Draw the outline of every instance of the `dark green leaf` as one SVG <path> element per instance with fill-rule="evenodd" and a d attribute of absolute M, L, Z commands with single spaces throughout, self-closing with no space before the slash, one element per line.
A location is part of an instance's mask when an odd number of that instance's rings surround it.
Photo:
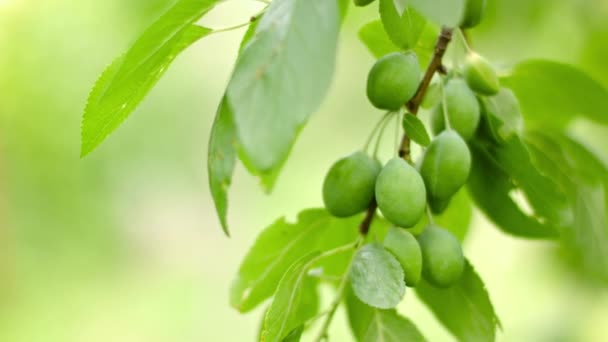
<path fill-rule="evenodd" d="M 393 342 L 400 342 L 404 341 L 413 342 L 427 341 L 417 328 L 411 321 L 400 315 L 394 309 L 384 310 L 374 308 L 363 303 L 349 290 L 346 300 L 348 315 L 350 326 L 357 341 L 362 342 L 376 342 L 380 341 Z"/>
<path fill-rule="evenodd" d="M 212 8 L 219 0 L 181 0 L 144 32 L 130 49 L 103 72 L 91 91 L 83 116 L 81 138 L 81 156 L 85 156 L 95 148 L 113 131 L 117 128 L 138 105 L 162 76 L 176 56 L 193 43 L 211 32 L 211 30 L 193 24 Z"/>
<path fill-rule="evenodd" d="M 470 147 L 473 154 L 473 164 L 468 183 L 468 189 L 472 198 L 477 205 L 498 228 L 507 233 L 516 236 L 528 238 L 553 238 L 557 237 L 558 233 L 556 229 L 523 212 L 510 196 L 510 192 L 515 188 L 509 176 L 491 161 L 484 152 L 474 145 Z"/>
<path fill-rule="evenodd" d="M 372 243 L 364 246 L 357 251 L 354 258 L 350 275 L 351 284 L 355 295 L 363 302 L 371 306 L 383 309 L 394 308 L 401 300 L 405 292 L 404 273 L 399 263 L 392 254 L 387 251 L 380 245 L 376 243 Z"/>
<path fill-rule="evenodd" d="M 320 254 L 316 252 L 307 255 L 297 261 L 289 267 L 279 282 L 273 301 L 268 310 L 265 317 L 261 340 L 265 342 L 280 342 L 295 330 L 297 336 L 297 331 L 306 321 L 314 316 L 318 310 L 318 298 L 316 294 L 316 283 L 306 275 L 307 270 L 311 265 L 311 261 Z"/>
<path fill-rule="evenodd" d="M 237 156 L 236 150 L 237 144 L 237 139 L 231 111 L 226 96 L 223 97 L 220 104 L 211 130 L 208 151 L 208 176 L 211 192 L 222 228 L 226 235 L 230 235 L 227 220 L 228 190 L 231 183 Z M 244 36 L 240 45 L 240 51 L 254 35 L 258 21 L 254 21 L 249 27 Z"/>
<path fill-rule="evenodd" d="M 255 35 L 242 51 L 227 89 L 227 94 L 232 111 L 240 147 L 239 155 L 250 171 L 261 176 L 266 189 L 271 189 L 281 167 L 288 155 L 298 133 L 305 123 L 311 113 L 317 109 L 324 97 L 332 77 L 335 62 L 337 39 L 341 21 L 337 1 L 317 0 L 285 0 L 272 2 L 259 23 Z"/>
<path fill-rule="evenodd" d="M 422 146 L 427 147 L 429 146 L 431 142 L 430 137 L 424 125 L 420 119 L 415 115 L 408 113 L 406 113 L 403 118 L 403 122 L 402 122 L 405 133 L 411 140 Z"/>
<path fill-rule="evenodd" d="M 523 130 L 523 121 L 520 107 L 517 99 L 511 90 L 502 87 L 497 95 L 490 97 L 485 97 L 481 99 L 482 106 L 484 115 L 494 139 L 498 141 L 503 141 L 509 138 L 513 135 L 521 134 Z"/>
<path fill-rule="evenodd" d="M 512 70 L 508 76 L 501 78 L 501 83 L 514 91 L 521 104 L 525 120 L 527 126 L 545 129 L 549 126 L 562 128 L 572 120 L 579 115 L 603 124 L 608 124 L 608 116 L 605 111 L 608 106 L 608 92 L 602 85 L 580 70 L 567 64 L 543 60 L 533 60 L 520 63 Z"/>
<path fill-rule="evenodd" d="M 359 31 L 359 38 L 373 55 L 374 57 L 379 58 L 387 54 L 398 51 L 400 49 L 394 44 L 393 44 L 386 32 L 381 21 L 379 20 L 375 20 L 364 25 Z"/>
<path fill-rule="evenodd" d="M 416 287 L 416 291 L 421 300 L 427 305 L 441 323 L 460 341 L 495 341 L 496 327 L 501 325 L 492 305 L 484 284 L 469 262 L 467 260 L 464 272 L 459 282 L 449 288 L 437 288 L 424 281 Z"/>
<path fill-rule="evenodd" d="M 424 30 L 427 20 L 414 9 L 407 7 L 401 12 L 396 8 L 394 0 L 380 0 L 380 14 L 384 28 L 389 37 L 395 45 L 404 50 L 411 49 L 416 46 L 421 35 Z"/>
<path fill-rule="evenodd" d="M 417 10 L 428 19 L 438 25 L 444 25 L 452 27 L 455 27 L 459 25 L 463 15 L 464 9 L 464 0 L 394 0 L 395 2 L 396 8 L 401 9 L 400 8 L 404 9 L 408 6 L 412 7 Z"/>

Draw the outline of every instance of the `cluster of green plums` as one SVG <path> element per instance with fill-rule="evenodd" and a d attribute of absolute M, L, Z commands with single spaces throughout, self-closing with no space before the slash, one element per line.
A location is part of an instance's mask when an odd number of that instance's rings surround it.
<path fill-rule="evenodd" d="M 417 164 L 397 157 L 382 165 L 380 161 L 362 151 L 358 151 L 337 161 L 328 172 L 323 185 L 323 200 L 328 211 L 336 217 L 349 217 L 365 211 L 376 204 L 382 214 L 393 226 L 385 238 L 384 245 L 399 261 L 404 269 L 405 281 L 408 286 L 415 286 L 422 277 L 436 286 L 449 287 L 459 280 L 464 268 L 465 260 L 460 242 L 451 232 L 432 223 L 416 236 L 408 230 L 420 221 L 428 207 L 432 213 L 440 214 L 448 207 L 450 200 L 467 181 L 471 168 L 471 154 L 466 141 L 473 137 L 480 123 L 481 109 L 478 97 L 495 95 L 499 90 L 499 82 L 495 72 L 487 60 L 473 52 L 468 52 L 463 69 L 443 78 L 441 99 L 431 111 L 431 124 L 434 137 Z M 369 72 L 367 83 L 367 97 L 376 108 L 390 111 L 398 111 L 413 98 L 419 86 L 422 74 L 416 54 L 410 51 L 390 53 L 378 59 Z M 486 2 L 470 0 L 467 8 L 472 14 L 463 21 L 463 25 L 475 25 L 479 22 L 480 8 Z M 362 5 L 371 1 L 355 1 Z"/>

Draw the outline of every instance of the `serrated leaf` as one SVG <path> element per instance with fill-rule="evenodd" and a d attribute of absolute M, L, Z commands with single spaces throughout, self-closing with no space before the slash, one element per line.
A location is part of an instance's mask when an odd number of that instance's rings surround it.
<path fill-rule="evenodd" d="M 567 190 L 573 213 L 573 223 L 561 230 L 563 245 L 580 261 L 584 272 L 608 284 L 608 167 L 586 148 L 582 145 L 570 138 L 562 135 L 537 131 L 528 133 L 527 140 L 534 149 L 532 149 L 542 166 L 544 171 L 550 174 L 563 187 Z"/>
<path fill-rule="evenodd" d="M 375 342 L 379 341 L 392 342 L 401 342 L 403 341 L 420 342 L 427 341 L 417 328 L 411 321 L 397 313 L 395 309 L 383 310 L 374 308 L 363 303 L 353 294 L 351 289 L 347 294 L 346 301 L 349 323 L 357 342 Z"/>
<path fill-rule="evenodd" d="M 413 8 L 407 7 L 400 11 L 395 5 L 395 0 L 380 0 L 380 15 L 385 30 L 392 42 L 401 49 L 405 50 L 414 48 L 417 44 L 420 37 L 426 26 L 426 19 Z"/>
<path fill-rule="evenodd" d="M 394 308 L 401 300 L 405 292 L 404 273 L 399 263 L 391 253 L 387 251 L 378 243 L 371 243 L 364 246 L 358 250 L 354 257 L 350 274 L 350 279 L 354 293 L 363 302 L 371 306 L 383 309 Z"/>
<path fill-rule="evenodd" d="M 117 128 L 138 105 L 162 76 L 176 56 L 197 40 L 209 34 L 211 30 L 193 24 L 213 7 L 219 0 L 181 0 L 143 33 L 129 50 L 104 71 L 90 93 L 83 117 L 81 137 L 81 157 L 85 156 L 95 148 L 113 131 Z"/>
<path fill-rule="evenodd" d="M 464 13 L 464 0 L 395 0 L 395 4 L 397 8 L 405 8 L 405 6 L 410 6 L 417 10 L 429 20 L 438 25 L 443 25 L 451 27 L 456 27 L 459 25 Z"/>
<path fill-rule="evenodd" d="M 301 258 L 289 267 L 279 282 L 277 289 L 272 302 L 265 316 L 264 325 L 260 340 L 263 342 L 280 342 L 294 331 L 298 329 L 305 321 L 311 318 L 316 314 L 318 307 L 318 299 L 316 293 L 316 285 L 314 282 L 307 286 L 304 284 L 308 281 L 313 281 L 306 276 L 307 267 L 310 266 L 311 261 L 321 253 L 313 252 Z"/>
<path fill-rule="evenodd" d="M 570 65 L 546 60 L 529 60 L 516 65 L 507 76 L 501 78 L 501 84 L 512 89 L 520 101 L 527 127 L 534 127 L 545 129 L 550 127 L 561 129 L 575 118 L 581 116 L 602 124 L 608 124 L 608 116 L 605 110 L 608 106 L 608 90 L 591 77 L 580 70 Z"/>
<path fill-rule="evenodd" d="M 403 118 L 402 125 L 404 129 L 406 135 L 413 141 L 422 146 L 427 147 L 430 145 L 431 141 L 430 137 L 424 125 L 420 119 L 415 115 L 408 113 L 406 113 Z"/>
<path fill-rule="evenodd" d="M 424 281 L 416 287 L 416 292 L 419 297 L 433 313 L 438 320 L 460 341 L 495 341 L 496 329 L 501 324 L 495 312 L 484 284 L 469 262 L 467 260 L 462 278 L 450 288 L 437 288 Z"/>
<path fill-rule="evenodd" d="M 230 304 L 242 312 L 248 312 L 273 294 L 280 279 L 289 266 L 310 252 L 327 229 L 333 219 L 326 211 L 319 209 L 310 209 L 299 213 L 297 223 L 289 224 L 283 217 L 262 231 L 253 246 L 244 258 L 230 292 Z"/>
<path fill-rule="evenodd" d="M 472 199 L 475 201 L 479 209 L 500 229 L 506 233 L 519 237 L 532 238 L 556 238 L 558 235 L 558 231 L 550 225 L 524 213 L 509 195 L 509 194 L 514 187 L 509 176 L 491 161 L 484 152 L 472 144 L 471 149 L 473 156 L 473 163 L 467 186 Z"/>
<path fill-rule="evenodd" d="M 374 57 L 379 58 L 387 54 L 401 50 L 390 40 L 381 21 L 379 20 L 375 20 L 366 24 L 360 29 L 358 34 L 359 38 L 372 54 Z"/>
<path fill-rule="evenodd" d="M 335 62 L 337 41 L 340 25 L 340 17 L 337 0 L 284 0 L 272 2 L 259 23 L 254 38 L 247 44 L 238 60 L 227 90 L 227 94 L 232 110 L 240 147 L 239 155 L 250 171 L 261 176 L 266 189 L 271 189 L 282 165 L 286 159 L 299 131 L 303 126 L 312 112 L 316 110 L 323 99 L 331 81 Z"/>
<path fill-rule="evenodd" d="M 228 190 L 231 183 L 237 156 L 237 139 L 231 111 L 225 94 L 221 101 L 212 126 L 208 148 L 208 159 L 207 161 L 209 185 L 221 226 L 225 234 L 229 236 L 229 231 L 227 219 Z M 254 21 L 248 28 L 241 42 L 239 51 L 241 51 L 253 36 L 258 21 Z"/>

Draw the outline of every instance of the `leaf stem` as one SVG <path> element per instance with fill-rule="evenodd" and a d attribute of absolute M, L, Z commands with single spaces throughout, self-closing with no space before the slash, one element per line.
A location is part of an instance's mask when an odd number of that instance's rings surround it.
<path fill-rule="evenodd" d="M 346 286 L 353 263 L 354 259 L 354 254 L 350 260 L 346 270 L 342 277 L 342 279 L 336 291 L 336 295 L 330 306 L 327 316 L 320 331 L 315 340 L 316 342 L 320 342 L 324 340 L 327 336 L 329 327 L 338 307 L 342 300 Z M 358 240 L 357 239 L 355 250 L 358 249 L 365 239 L 362 235 Z"/>

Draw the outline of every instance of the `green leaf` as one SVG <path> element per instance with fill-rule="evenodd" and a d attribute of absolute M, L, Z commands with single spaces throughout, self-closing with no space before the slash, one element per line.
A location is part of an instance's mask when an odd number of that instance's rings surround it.
<path fill-rule="evenodd" d="M 218 0 L 181 0 L 145 31 L 125 54 L 114 61 L 103 73 L 92 89 L 83 116 L 81 138 L 81 156 L 84 157 L 100 144 L 110 133 L 116 129 L 139 104 L 161 77 L 178 54 L 199 39 L 209 34 L 211 30 L 193 24 L 206 13 L 211 10 Z"/>
<path fill-rule="evenodd" d="M 561 129 L 579 115 L 602 124 L 608 124 L 608 116 L 605 110 L 608 106 L 608 91 L 599 83 L 591 77 L 580 70 L 570 65 L 561 63 L 543 60 L 533 60 L 520 63 L 506 76 L 501 79 L 501 84 L 512 89 L 520 101 L 527 126 L 545 129 L 549 127 Z"/>
<path fill-rule="evenodd" d="M 523 212 L 510 196 L 511 190 L 515 189 L 508 175 L 503 171 L 478 147 L 472 144 L 471 149 L 473 156 L 473 163 L 467 186 L 472 199 L 475 201 L 479 209 L 504 232 L 515 236 L 527 238 L 554 238 L 558 236 L 557 230 L 546 223 L 542 222 L 537 218 L 530 216 Z"/>
<path fill-rule="evenodd" d="M 211 131 L 208 152 L 208 169 L 209 181 L 211 192 L 222 227 L 226 235 L 229 235 L 227 220 L 228 191 L 232 178 L 236 162 L 236 137 L 234 125 L 232 121 L 232 115 L 226 98 L 224 97 L 218 109 Z"/>
<path fill-rule="evenodd" d="M 429 146 L 431 142 L 430 137 L 424 125 L 420 119 L 415 115 L 408 113 L 406 113 L 403 118 L 403 122 L 402 123 L 405 133 L 411 140 L 422 146 L 427 147 Z"/>
<path fill-rule="evenodd" d="M 513 92 L 506 88 L 501 88 L 498 94 L 494 96 L 481 98 L 483 113 L 493 137 L 496 141 L 502 142 L 508 139 L 513 135 L 520 135 L 523 131 L 523 120 L 519 103 Z"/>
<path fill-rule="evenodd" d="M 299 259 L 306 255 L 317 246 L 319 239 L 327 229 L 333 219 L 326 211 L 319 209 L 310 209 L 299 213 L 297 223 L 289 224 L 283 217 L 264 230 L 258 237 L 254 245 L 246 255 L 241 265 L 237 276 L 233 283 L 230 293 L 230 304 L 242 312 L 248 312 L 273 294 L 279 281 L 289 266 Z"/>
<path fill-rule="evenodd" d="M 426 23 L 425 18 L 414 9 L 407 7 L 402 11 L 399 11 L 395 6 L 394 0 L 380 0 L 380 15 L 385 30 L 391 40 L 395 45 L 404 50 L 411 49 L 416 46 L 421 35 L 424 30 Z"/>
<path fill-rule="evenodd" d="M 496 327 L 501 325 L 492 305 L 484 284 L 469 262 L 467 260 L 464 272 L 459 282 L 449 288 L 437 288 L 424 281 L 416 287 L 416 293 L 429 308 L 440 322 L 460 341 L 495 341 Z"/>
<path fill-rule="evenodd" d="M 543 167 L 544 171 L 551 174 L 567 192 L 571 204 L 573 217 L 572 223 L 561 231 L 563 244 L 580 262 L 584 271 L 595 278 L 608 284 L 608 167 L 586 148 L 582 145 L 570 138 L 562 135 L 552 134 L 542 131 L 528 132 L 526 139 L 533 148 L 533 152 Z"/>
<path fill-rule="evenodd" d="M 397 313 L 395 309 L 383 310 L 371 307 L 363 303 L 350 290 L 347 294 L 346 300 L 348 316 L 351 329 L 357 341 L 362 342 L 375 342 L 379 341 L 392 342 L 401 342 L 403 341 L 420 342 L 427 341 L 417 328 L 411 321 Z"/>
<path fill-rule="evenodd" d="M 527 199 L 534 210 L 534 212 L 541 220 L 546 221 L 555 226 L 564 226 L 571 222 L 572 216 L 568 206 L 567 198 L 565 192 L 558 186 L 554 180 L 542 173 L 533 159 L 525 143 L 518 136 L 513 136 L 500 146 L 492 145 L 486 145 L 483 149 L 487 157 L 491 160 L 512 179 L 513 183 L 525 193 Z"/>
<path fill-rule="evenodd" d="M 261 340 L 265 342 L 280 342 L 294 331 L 299 329 L 305 321 L 315 316 L 318 310 L 318 298 L 316 294 L 316 284 L 306 275 L 307 269 L 310 265 L 312 260 L 321 253 L 316 252 L 307 255 L 301 258 L 288 268 L 278 285 L 273 301 L 268 310 L 265 317 Z M 307 285 L 307 282 L 313 282 Z"/>
<path fill-rule="evenodd" d="M 452 27 L 455 27 L 459 25 L 464 13 L 464 0 L 394 0 L 397 9 L 403 8 L 404 9 L 409 5 L 418 11 L 428 19 L 438 25 L 444 25 Z"/>
<path fill-rule="evenodd" d="M 226 235 L 230 235 L 227 220 L 228 190 L 231 183 L 237 156 L 237 139 L 231 111 L 229 104 L 225 95 L 224 95 L 218 108 L 214 122 L 211 130 L 208 148 L 208 178 L 211 192 L 219 219 L 223 230 Z M 248 28 L 241 42 L 239 51 L 242 51 L 243 48 L 252 37 L 259 21 L 254 21 Z"/>
<path fill-rule="evenodd" d="M 337 0 L 283 0 L 272 2 L 258 24 L 255 36 L 245 47 L 240 56 L 227 89 L 227 94 L 232 111 L 240 147 L 240 157 L 250 171 L 261 176 L 266 189 L 271 189 L 282 165 L 288 156 L 298 133 L 312 112 L 316 110 L 325 96 L 331 80 L 335 62 L 337 41 L 340 25 L 340 17 Z"/>
<path fill-rule="evenodd" d="M 357 251 L 353 260 L 352 268 L 350 274 L 350 279 L 354 293 L 363 302 L 371 306 L 383 309 L 394 308 L 401 300 L 405 292 L 404 273 L 399 263 L 391 253 L 387 251 L 378 243 L 372 243 L 364 246 Z"/>
<path fill-rule="evenodd" d="M 360 29 L 358 34 L 359 38 L 373 55 L 374 57 L 379 58 L 387 54 L 398 51 L 399 49 L 391 40 L 386 32 L 382 23 L 379 19 L 366 24 Z"/>

